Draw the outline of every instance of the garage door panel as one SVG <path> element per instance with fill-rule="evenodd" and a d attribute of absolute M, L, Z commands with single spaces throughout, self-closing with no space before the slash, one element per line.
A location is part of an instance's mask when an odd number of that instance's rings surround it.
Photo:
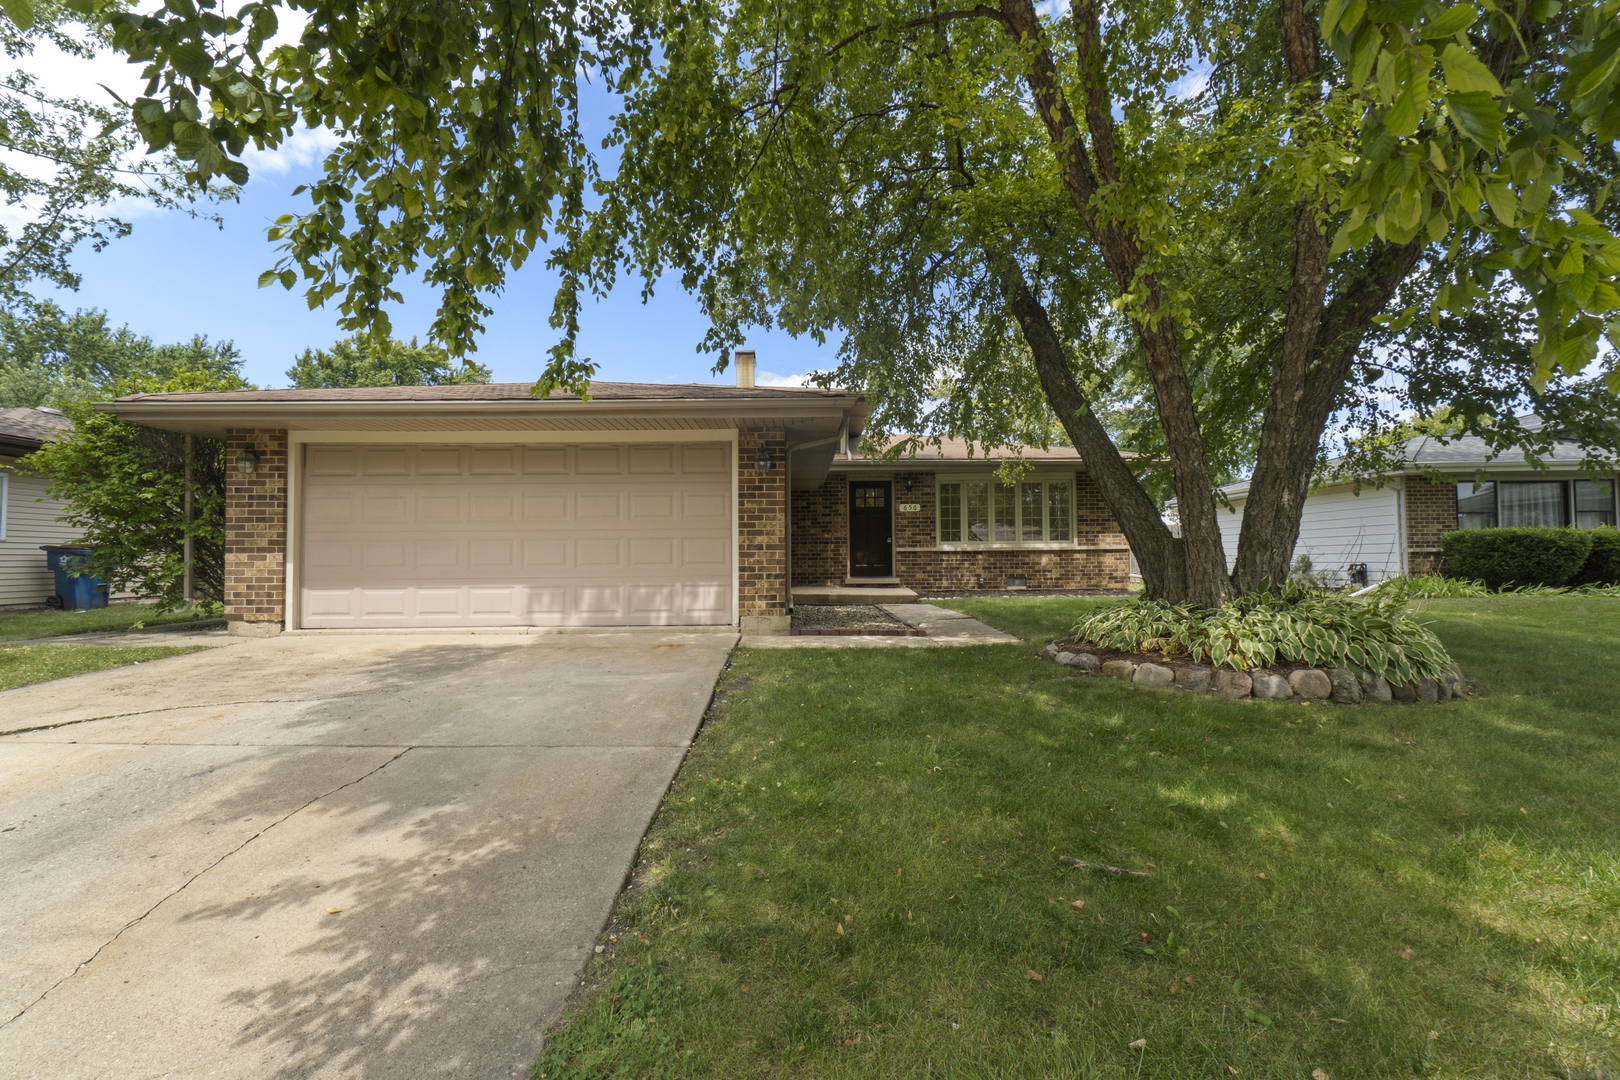
<path fill-rule="evenodd" d="M 564 540 L 543 539 L 545 540 L 523 540 L 523 567 L 539 570 L 563 568 L 569 566 L 568 553 L 568 542 Z"/>
<path fill-rule="evenodd" d="M 499 446 L 311 447 L 306 449 L 303 555 L 303 625 L 313 627 L 682 625 L 728 623 L 732 617 L 731 448 L 725 445 L 591 445 L 579 446 Z"/>
<path fill-rule="evenodd" d="M 530 475 L 561 475 L 569 472 L 568 463 L 569 456 L 568 448 L 546 448 L 530 447 L 523 450 L 523 473 Z"/>
<path fill-rule="evenodd" d="M 728 474 L 729 448 L 722 446 L 703 445 L 682 447 L 683 472 L 688 475 L 699 474 Z"/>
<path fill-rule="evenodd" d="M 683 494 L 683 521 L 690 523 L 729 523 L 728 506 L 729 496 L 721 493 L 696 493 L 688 492 Z"/>
<path fill-rule="evenodd" d="M 310 448 L 306 458 L 306 475 L 310 477 L 352 477 L 358 475 L 359 451 L 354 449 L 322 448 Z"/>
<path fill-rule="evenodd" d="M 411 474 L 410 451 L 406 449 L 369 449 L 361 452 L 361 475 L 365 477 L 406 476 Z"/>
<path fill-rule="evenodd" d="M 441 449 L 419 448 L 415 450 L 415 475 L 424 477 L 435 476 L 460 476 L 464 471 L 463 462 L 464 454 L 461 449 Z"/>
<path fill-rule="evenodd" d="M 691 537 L 684 540 L 682 544 L 682 566 L 688 568 L 712 568 L 729 567 L 730 541 L 729 537 Z"/>
<path fill-rule="evenodd" d="M 622 455 L 621 449 L 617 447 L 589 447 L 577 447 L 574 452 L 575 460 L 575 472 L 580 475 L 616 475 L 622 473 L 621 459 Z"/>

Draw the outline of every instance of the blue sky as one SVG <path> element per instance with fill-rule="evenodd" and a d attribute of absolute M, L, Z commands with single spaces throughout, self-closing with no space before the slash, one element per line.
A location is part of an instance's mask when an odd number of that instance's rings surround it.
<path fill-rule="evenodd" d="M 330 346 L 339 336 L 335 309 L 308 310 L 299 286 L 289 293 L 277 285 L 259 290 L 256 278 L 278 258 L 264 232 L 278 215 L 306 210 L 308 197 L 292 195 L 295 187 L 316 177 L 330 137 L 306 130 L 273 155 L 249 155 L 252 176 L 239 203 L 221 204 L 224 229 L 178 212 L 161 212 L 139 205 L 119 208 L 134 225 L 133 234 L 98 253 L 82 247 L 73 263 L 83 279 L 80 290 L 53 296 L 63 307 L 103 308 L 112 320 L 160 343 L 189 340 L 194 333 L 233 341 L 245 357 L 244 375 L 259 386 L 286 386 L 286 370 L 305 348 Z M 694 300 L 671 278 L 643 306 L 637 282 L 623 283 L 607 300 L 587 306 L 582 318 L 579 352 L 599 363 L 599 379 L 638 382 L 732 382 L 731 371 L 717 377 L 710 370 L 715 357 L 694 351 L 708 326 Z M 558 334 L 547 325 L 556 281 L 538 258 L 510 278 L 506 291 L 491 302 L 494 311 L 476 354 L 500 382 L 536 379 Z M 102 82 L 130 100 L 143 91 L 137 72 L 114 55 L 81 62 L 46 48 L 21 63 L 55 92 L 97 96 Z M 832 364 L 837 341 L 823 345 L 776 331 L 758 331 L 745 345 L 755 349 L 762 381 L 786 380 Z M 398 337 L 425 336 L 437 306 L 437 294 L 414 281 L 400 288 L 407 302 L 389 312 Z M 587 137 L 599 142 L 610 108 L 606 94 L 594 94 L 584 120 Z"/>

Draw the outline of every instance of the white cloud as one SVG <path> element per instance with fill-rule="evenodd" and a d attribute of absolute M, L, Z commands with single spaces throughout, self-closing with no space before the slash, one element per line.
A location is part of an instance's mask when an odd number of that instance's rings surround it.
<path fill-rule="evenodd" d="M 809 381 L 814 373 L 786 375 L 761 370 L 756 375 L 756 385 L 771 387 L 800 387 L 810 385 Z"/>
<path fill-rule="evenodd" d="M 1210 80 L 1211 70 L 1208 65 L 1203 65 L 1198 69 L 1191 72 L 1173 84 L 1170 89 L 1171 96 L 1182 99 L 1190 99 L 1203 92 L 1206 88 Z"/>
<path fill-rule="evenodd" d="M 275 149 L 259 150 L 250 145 L 242 156 L 253 175 L 278 175 L 315 165 L 337 146 L 340 140 L 335 132 L 323 127 L 314 129 L 300 128 Z"/>

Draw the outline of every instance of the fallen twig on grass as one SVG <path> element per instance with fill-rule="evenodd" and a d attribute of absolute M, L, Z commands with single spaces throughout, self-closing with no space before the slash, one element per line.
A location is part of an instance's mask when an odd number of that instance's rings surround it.
<path fill-rule="evenodd" d="M 1070 864 L 1078 868 L 1096 870 L 1115 875 L 1144 876 L 1149 876 L 1149 872 L 1129 869 L 1104 864 L 1085 861 L 1067 856 L 1060 856 L 1060 861 Z"/>

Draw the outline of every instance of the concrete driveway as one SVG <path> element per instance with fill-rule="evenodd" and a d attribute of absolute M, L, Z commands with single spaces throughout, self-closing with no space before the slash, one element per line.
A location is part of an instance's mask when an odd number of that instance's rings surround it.
<path fill-rule="evenodd" d="M 283 636 L 0 693 L 0 733 L 0 755 L 0 1077 L 63 1077 L 524 1077 L 540 1046 L 540 1031 L 572 990 L 648 822 L 693 736 L 734 637 L 725 635 Z"/>

